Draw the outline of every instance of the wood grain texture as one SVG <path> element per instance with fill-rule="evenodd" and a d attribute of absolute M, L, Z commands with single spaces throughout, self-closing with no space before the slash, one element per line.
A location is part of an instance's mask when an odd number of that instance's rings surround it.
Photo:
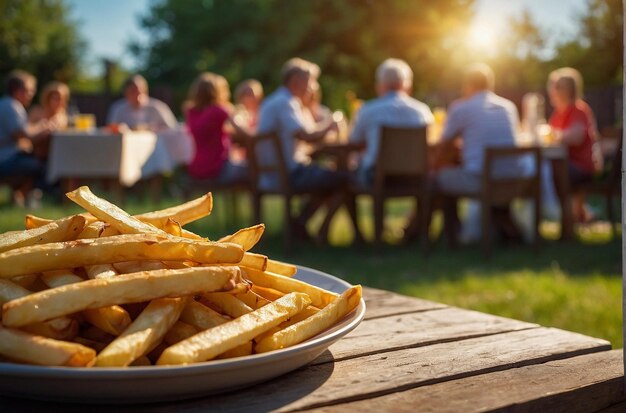
<path fill-rule="evenodd" d="M 317 409 L 313 411 L 327 413 L 355 411 L 360 413 L 390 411 L 399 413 L 422 412 L 468 412 L 544 412 L 561 411 L 571 413 L 594 412 L 622 402 L 624 398 L 622 380 L 624 373 L 622 362 L 622 349 L 596 353 L 565 359 L 454 380 L 394 393 L 385 396 Z"/>
<path fill-rule="evenodd" d="M 361 357 L 338 362 L 309 366 L 250 389 L 195 401 L 161 405 L 153 411 L 160 412 L 171 412 L 179 410 L 190 412 L 202 412 L 209 409 L 222 412 L 250 412 L 269 411 L 288 412 L 362 400 L 436 383 L 518 367 L 542 363 L 552 360 L 610 349 L 609 342 L 555 329 L 539 328 L 408 349 Z"/>
<path fill-rule="evenodd" d="M 366 312 L 365 319 L 370 319 L 383 317 L 387 316 L 445 308 L 446 305 L 426 300 L 401 295 L 382 290 L 370 288 L 364 288 L 363 295 L 366 305 Z"/>
<path fill-rule="evenodd" d="M 332 355 L 326 352 L 312 363 L 318 364 L 366 355 L 405 348 L 421 346 L 438 343 L 538 327 L 537 325 L 520 321 L 452 307 L 437 310 L 392 316 L 370 320 L 365 320 L 351 333 L 335 344 L 330 348 Z"/>

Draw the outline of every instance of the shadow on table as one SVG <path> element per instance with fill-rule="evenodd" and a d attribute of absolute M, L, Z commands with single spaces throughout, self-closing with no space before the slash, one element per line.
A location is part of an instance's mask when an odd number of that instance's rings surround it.
<path fill-rule="evenodd" d="M 91 413 L 108 412 L 172 412 L 194 412 L 217 411 L 224 413 L 231 412 L 241 413 L 267 411 L 279 409 L 292 403 L 315 391 L 319 387 L 329 378 L 334 369 L 334 362 L 328 362 L 317 365 L 309 365 L 264 383 L 218 395 L 195 399 L 147 404 L 115 405 L 64 403 L 29 400 L 0 396 L 0 404 L 2 412 L 47 412 L 79 413 L 87 412 Z M 332 352 L 327 350 L 319 357 L 324 360 L 333 360 Z M 129 388 L 129 393 L 134 390 Z"/>

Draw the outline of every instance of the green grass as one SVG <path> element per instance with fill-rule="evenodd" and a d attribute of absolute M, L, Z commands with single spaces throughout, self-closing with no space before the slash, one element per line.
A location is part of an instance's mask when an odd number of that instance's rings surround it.
<path fill-rule="evenodd" d="M 441 302 L 447 304 L 568 330 L 609 340 L 615 348 L 622 347 L 621 282 L 621 239 L 610 240 L 607 226 L 599 224 L 579 229 L 577 241 L 564 243 L 553 241 L 559 228 L 555 224 L 545 223 L 542 230 L 548 240 L 543 243 L 541 253 L 536 256 L 528 246 L 505 247 L 497 246 L 492 261 L 484 261 L 477 245 L 450 250 L 440 241 L 436 242 L 428 259 L 422 256 L 416 245 L 388 245 L 377 255 L 368 247 L 358 249 L 348 246 L 352 236 L 345 214 L 340 214 L 331 229 L 332 247 L 318 247 L 311 244 L 297 245 L 289 256 L 285 255 L 282 242 L 281 204 L 271 201 L 265 205 L 266 236 L 256 250 L 276 258 L 319 269 L 356 283 Z M 233 224 L 230 204 L 226 198 L 217 196 L 213 216 L 189 225 L 189 229 L 214 239 L 249 223 L 248 199 L 240 198 L 241 214 L 239 225 Z M 0 195 L 0 232 L 22 228 L 25 211 L 7 205 Z M 389 240 L 400 238 L 403 219 L 411 204 L 406 200 L 391 203 L 387 236 Z M 136 213 L 169 206 L 178 201 L 170 199 L 157 206 L 135 199 L 131 195 L 126 207 L 129 212 Z M 37 215 L 54 218 L 80 211 L 78 207 L 46 204 Z M 371 236 L 372 222 L 364 212 L 361 222 L 366 236 Z M 366 212 L 371 206 L 362 201 Z"/>

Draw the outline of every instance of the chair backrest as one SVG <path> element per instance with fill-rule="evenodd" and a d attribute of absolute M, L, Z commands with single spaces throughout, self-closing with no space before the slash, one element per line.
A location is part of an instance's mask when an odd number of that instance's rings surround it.
<path fill-rule="evenodd" d="M 541 190 L 541 148 L 534 146 L 528 147 L 489 147 L 485 149 L 484 167 L 482 178 L 482 188 L 483 196 L 489 197 L 493 203 L 501 204 L 510 202 L 515 198 L 538 198 Z M 517 168 L 512 168 L 514 174 L 499 175 L 493 167 L 504 162 L 518 162 Z M 525 161 L 529 162 L 526 168 L 521 164 Z"/>
<path fill-rule="evenodd" d="M 260 191 L 262 188 L 261 181 L 264 176 L 271 176 L 275 177 L 276 191 L 283 192 L 289 191 L 289 183 L 288 170 L 285 158 L 279 136 L 274 133 L 268 133 L 254 136 L 247 140 L 248 144 L 247 146 L 248 162 L 250 170 L 251 188 L 255 191 Z M 267 152 L 263 153 L 259 150 L 261 145 L 265 145 L 264 149 L 268 149 L 272 156 L 264 157 Z"/>
<path fill-rule="evenodd" d="M 375 187 L 384 186 L 386 178 L 397 177 L 415 178 L 419 179 L 427 176 L 428 172 L 427 154 L 426 127 L 409 128 L 389 127 L 382 127 L 380 143 L 375 169 Z"/>

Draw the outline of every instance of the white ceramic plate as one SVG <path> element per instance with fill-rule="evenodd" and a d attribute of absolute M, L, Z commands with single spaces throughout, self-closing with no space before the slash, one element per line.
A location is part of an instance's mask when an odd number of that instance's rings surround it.
<path fill-rule="evenodd" d="M 296 346 L 272 352 L 231 359 L 199 363 L 182 367 L 170 366 L 156 366 L 121 368 L 79 368 L 45 367 L 5 363 L 0 363 L 0 395 L 69 402 L 106 403 L 135 403 L 185 399 L 222 392 L 252 385 L 278 376 L 298 368 L 312 361 L 332 344 L 351 331 L 361 322 L 365 313 L 365 302 L 361 300 L 360 306 L 332 328 Z M 351 285 L 338 278 L 309 268 L 299 267 L 296 278 L 340 294 Z"/>

